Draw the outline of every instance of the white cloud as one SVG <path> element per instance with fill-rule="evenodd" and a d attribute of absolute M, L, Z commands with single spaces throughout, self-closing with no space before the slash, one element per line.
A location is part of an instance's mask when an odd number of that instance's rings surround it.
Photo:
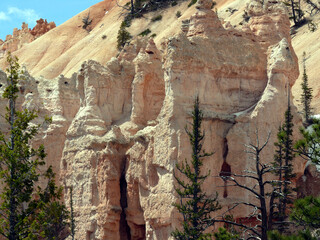
<path fill-rule="evenodd" d="M 10 18 L 6 13 L 1 11 L 0 14 L 0 20 L 1 20 L 5 21 L 10 19 Z"/>
<path fill-rule="evenodd" d="M 20 9 L 16 7 L 9 7 L 8 10 L 8 15 L 11 15 L 22 20 L 23 21 L 29 23 L 34 23 L 40 18 L 36 12 L 32 9 Z"/>

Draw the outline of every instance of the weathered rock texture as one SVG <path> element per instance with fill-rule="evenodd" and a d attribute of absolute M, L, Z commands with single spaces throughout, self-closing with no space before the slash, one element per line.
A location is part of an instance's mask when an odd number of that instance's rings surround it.
<path fill-rule="evenodd" d="M 319 196 L 320 188 L 320 181 L 319 166 L 314 164 L 310 161 L 309 160 L 306 164 L 305 169 L 302 176 L 300 176 L 297 180 L 297 186 L 299 190 L 298 197 L 305 197 L 311 195 L 317 197 Z"/>
<path fill-rule="evenodd" d="M 60 182 L 65 188 L 65 201 L 69 205 L 69 187 L 73 187 L 77 239 L 159 239 L 170 239 L 171 231 L 180 225 L 181 217 L 171 204 L 177 199 L 173 174 L 176 164 L 191 157 L 191 149 L 184 128 L 191 119 L 194 98 L 198 95 L 204 115 L 203 126 L 205 133 L 204 149 L 208 152 L 216 152 L 213 156 L 205 159 L 203 170 L 211 170 L 211 174 L 204 184 L 204 189 L 209 195 L 219 191 L 221 205 L 225 209 L 236 201 L 255 201 L 249 194 L 236 188 L 220 188 L 224 182 L 218 177 L 220 170 L 226 168 L 238 173 L 253 167 L 253 161 L 244 151 L 244 144 L 255 143 L 255 131 L 259 130 L 259 140 L 264 141 L 270 130 L 272 134 L 269 143 L 262 154 L 263 161 L 272 162 L 277 130 L 283 119 L 287 104 L 288 94 L 298 75 L 297 59 L 290 42 L 288 17 L 283 7 L 276 1 L 265 1 L 264 5 L 255 0 L 249 7 L 251 19 L 242 31 L 223 27 L 207 0 L 198 0 L 197 11 L 188 21 L 184 21 L 181 32 L 165 41 L 160 51 L 151 39 L 136 39 L 124 48 L 117 58 L 112 58 L 106 65 L 90 60 L 84 63 L 79 72 L 69 79 L 62 76 L 50 81 L 30 78 L 21 95 L 21 105 L 29 108 L 38 107 L 41 113 L 53 115 L 53 124 L 45 128 L 41 139 L 49 149 L 48 164 L 53 164 L 60 173 Z M 248 215 L 249 209 L 242 208 L 232 213 L 236 218 Z M 301 173 L 303 162 L 297 159 L 294 166 Z M 299 124 L 299 119 L 295 113 L 294 124 Z M 253 182 L 247 181 L 248 187 Z"/>
<path fill-rule="evenodd" d="M 26 23 L 23 23 L 20 29 L 15 28 L 12 35 L 7 35 L 5 41 L 0 40 L 0 58 L 4 56 L 6 52 L 14 52 L 23 47 L 24 45 L 29 43 L 33 41 L 47 32 L 56 27 L 55 23 L 53 22 L 48 23 L 47 20 L 39 19 L 37 22 L 36 26 L 31 30 Z"/>

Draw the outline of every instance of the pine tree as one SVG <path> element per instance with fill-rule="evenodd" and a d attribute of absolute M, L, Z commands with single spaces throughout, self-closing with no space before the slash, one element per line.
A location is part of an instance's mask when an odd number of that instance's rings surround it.
<path fill-rule="evenodd" d="M 10 240 L 29 239 L 59 239 L 55 238 L 59 232 L 53 233 L 51 232 L 67 226 L 68 213 L 64 205 L 60 201 L 62 188 L 56 187 L 53 173 L 51 167 L 43 174 L 39 173 L 39 167 L 45 164 L 44 159 L 46 155 L 43 145 L 36 148 L 31 147 L 30 142 L 38 132 L 40 126 L 31 123 L 37 116 L 35 111 L 30 111 L 26 109 L 22 111 L 17 111 L 16 106 L 16 100 L 18 96 L 18 83 L 21 74 L 17 57 L 12 57 L 10 53 L 7 59 L 9 66 L 7 70 L 8 75 L 7 80 L 7 86 L 3 94 L 3 98 L 8 99 L 9 105 L 6 109 L 5 119 L 10 127 L 8 137 L 0 131 L 0 182 L 2 187 L 0 210 L 0 234 L 5 238 Z M 36 186 L 40 178 L 47 181 L 47 186 L 44 190 Z"/>
<path fill-rule="evenodd" d="M 320 149 L 319 145 L 320 141 L 320 121 L 316 119 L 314 119 L 312 124 L 309 129 L 302 128 L 300 129 L 301 135 L 302 133 L 303 138 L 298 140 L 295 144 L 294 148 L 295 148 L 299 155 L 307 160 L 309 160 L 316 164 L 320 164 Z"/>
<path fill-rule="evenodd" d="M 202 151 L 202 142 L 204 138 L 204 133 L 201 133 L 202 112 L 199 108 L 199 100 L 197 96 L 194 105 L 194 109 L 192 113 L 193 120 L 191 133 L 187 128 L 185 129 L 189 137 L 189 140 L 193 151 L 191 165 L 185 159 L 185 163 L 176 166 L 179 173 L 183 175 L 188 180 L 186 181 L 174 174 L 178 184 L 176 191 L 180 198 L 180 203 L 175 203 L 174 205 L 183 216 L 182 231 L 176 229 L 172 234 L 173 238 L 182 240 L 185 239 L 191 240 L 210 239 L 210 234 L 204 231 L 209 227 L 215 224 L 215 220 L 212 218 L 211 213 L 220 209 L 217 199 L 217 193 L 214 198 L 209 198 L 201 188 L 204 181 L 209 176 L 210 172 L 205 175 L 201 175 L 201 167 L 203 163 L 202 159 L 213 154 Z"/>
<path fill-rule="evenodd" d="M 310 125 L 312 121 L 311 117 L 312 111 L 311 105 L 312 97 L 312 88 L 309 87 L 307 71 L 306 70 L 306 55 L 304 51 L 303 58 L 303 81 L 301 84 L 302 92 L 300 100 L 302 104 L 303 108 L 303 113 L 306 125 Z"/>
<path fill-rule="evenodd" d="M 73 189 L 74 188 L 70 187 L 70 204 L 71 220 L 71 234 L 72 240 L 76 239 L 75 238 L 75 223 L 74 216 L 73 201 Z"/>
<path fill-rule="evenodd" d="M 268 239 L 271 240 L 317 240 L 317 238 L 313 236 L 312 236 L 311 232 L 307 229 L 308 230 L 300 231 L 293 235 L 283 235 L 277 231 L 272 231 L 268 233 Z"/>
<path fill-rule="evenodd" d="M 319 229 L 320 227 L 320 199 L 319 197 L 307 196 L 307 197 L 299 199 L 297 199 L 294 203 L 294 207 L 292 212 L 290 216 L 292 220 L 294 220 L 299 225 L 313 229 Z"/>
<path fill-rule="evenodd" d="M 235 240 L 239 239 L 239 236 L 231 233 L 227 231 L 227 229 L 219 227 L 218 232 L 214 233 L 214 236 L 216 240 Z"/>
<path fill-rule="evenodd" d="M 293 172 L 293 163 L 294 153 L 292 136 L 293 132 L 293 122 L 292 124 L 293 117 L 291 111 L 290 100 L 290 96 L 288 93 L 288 107 L 285 113 L 285 121 L 279 129 L 277 136 L 278 140 L 275 144 L 276 148 L 277 148 L 273 163 L 274 171 L 273 171 L 276 176 L 278 176 L 278 180 L 275 185 L 275 197 L 277 208 L 276 216 L 277 220 L 276 225 L 278 230 L 281 232 L 285 230 L 287 223 L 285 223 L 285 219 L 289 216 L 286 210 L 288 206 L 288 204 L 292 203 L 292 194 L 295 189 L 290 186 L 292 181 L 295 176 Z"/>
<path fill-rule="evenodd" d="M 63 187 L 57 187 L 55 183 L 55 175 L 53 171 L 51 165 L 47 170 L 44 176 L 48 181 L 47 185 L 44 190 L 39 187 L 35 193 L 37 197 L 31 200 L 28 204 L 27 212 L 28 216 L 24 221 L 24 224 L 29 227 L 26 228 L 22 235 L 28 236 L 23 239 L 30 240 L 35 240 L 44 239 L 55 240 L 64 239 L 68 234 L 68 229 L 67 229 L 69 217 L 69 213 L 66 208 L 66 206 L 61 202 Z"/>
<path fill-rule="evenodd" d="M 314 236 L 319 234 L 319 230 L 320 226 L 320 219 L 319 215 L 320 209 L 320 199 L 312 196 L 308 196 L 301 199 L 297 199 L 294 203 L 291 214 L 290 215 L 290 219 L 295 222 L 295 224 L 304 228 L 304 229 L 293 235 L 283 235 L 277 231 L 273 231 L 268 234 L 270 240 L 314 240 L 318 239 Z"/>
<path fill-rule="evenodd" d="M 126 29 L 127 25 L 127 22 L 125 21 L 123 21 L 118 32 L 117 39 L 117 46 L 118 50 L 121 50 L 130 39 L 132 38 L 130 34 Z"/>

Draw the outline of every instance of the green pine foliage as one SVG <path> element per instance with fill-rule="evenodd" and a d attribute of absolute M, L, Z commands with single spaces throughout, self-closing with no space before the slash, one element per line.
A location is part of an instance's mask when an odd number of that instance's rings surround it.
<path fill-rule="evenodd" d="M 73 200 L 73 189 L 74 188 L 70 187 L 70 207 L 71 217 L 70 215 L 71 219 L 71 234 L 72 240 L 75 240 L 75 224 L 74 215 Z"/>
<path fill-rule="evenodd" d="M 48 239 L 52 240 L 63 239 L 67 233 L 66 230 L 66 226 L 68 226 L 69 214 L 65 206 L 61 201 L 63 188 L 61 187 L 57 187 L 55 183 L 55 175 L 50 166 L 46 172 L 44 177 L 48 179 L 48 183 L 45 189 L 38 188 L 36 193 L 37 197 L 30 202 L 28 208 L 28 213 L 29 217 L 24 221 L 24 225 L 29 226 L 23 234 L 29 236 L 24 239 L 30 240 L 43 239 Z"/>
<path fill-rule="evenodd" d="M 206 178 L 209 176 L 210 172 L 204 175 L 201 174 L 201 167 L 203 164 L 202 158 L 213 155 L 202 150 L 202 142 L 204 138 L 204 133 L 201 133 L 201 124 L 203 115 L 199 107 L 199 100 L 197 96 L 194 105 L 194 109 L 192 113 L 193 120 L 192 127 L 192 131 L 185 129 L 189 137 L 189 140 L 193 150 L 191 163 L 188 163 L 186 159 L 181 165 L 177 164 L 176 167 L 178 171 L 185 179 L 181 178 L 174 174 L 178 184 L 176 191 L 180 198 L 180 203 L 174 203 L 174 205 L 183 216 L 182 230 L 177 229 L 171 234 L 175 239 L 186 240 L 198 240 L 211 239 L 211 234 L 204 232 L 209 227 L 214 225 L 215 221 L 210 214 L 220 209 L 217 199 L 217 195 L 213 198 L 208 197 L 201 187 Z"/>
<path fill-rule="evenodd" d="M 237 235 L 235 235 L 229 232 L 224 228 L 219 228 L 218 232 L 214 233 L 214 236 L 216 240 L 238 240 L 239 238 L 239 236 Z"/>
<path fill-rule="evenodd" d="M 268 233 L 268 239 L 271 240 L 317 240 L 317 238 L 312 236 L 311 232 L 308 230 L 304 230 L 306 231 L 299 231 L 298 234 L 292 235 L 284 235 L 280 233 L 277 231 L 272 231 Z"/>
<path fill-rule="evenodd" d="M 5 119 L 10 129 L 8 134 L 0 133 L 0 182 L 3 187 L 0 197 L 1 198 L 0 211 L 0 234 L 6 239 L 12 240 L 27 239 L 59 239 L 58 236 L 67 226 L 68 213 L 64 205 L 60 202 L 62 189 L 55 186 L 54 176 L 51 167 L 42 175 L 39 171 L 39 167 L 45 164 L 44 159 L 46 155 L 43 145 L 35 149 L 29 144 L 32 139 L 38 132 L 40 125 L 36 125 L 31 123 L 37 116 L 36 112 L 27 110 L 17 111 L 16 106 L 16 100 L 18 96 L 18 84 L 21 73 L 17 58 L 8 54 L 7 61 L 9 65 L 7 69 L 7 86 L 3 94 L 3 98 L 8 99 L 8 106 L 6 109 Z M 44 190 L 36 186 L 39 182 L 41 178 L 41 183 L 46 182 L 47 186 Z"/>
<path fill-rule="evenodd" d="M 319 120 L 317 120 L 313 119 L 314 123 L 307 129 L 303 128 L 300 129 L 301 135 L 302 133 L 303 138 L 298 140 L 295 144 L 294 147 L 300 156 L 317 164 L 319 164 L 320 162 L 320 145 L 319 147 L 320 139 L 320 124 Z"/>
<path fill-rule="evenodd" d="M 288 107 L 285 113 L 285 121 L 279 129 L 277 136 L 278 140 L 275 144 L 276 148 L 276 152 L 274 157 L 273 168 L 273 172 L 278 178 L 275 184 L 274 198 L 275 198 L 274 202 L 276 205 L 276 209 L 272 214 L 272 218 L 277 218 L 276 227 L 281 233 L 286 227 L 285 219 L 287 218 L 288 214 L 287 210 L 288 204 L 292 203 L 293 199 L 292 193 L 296 190 L 291 186 L 292 179 L 296 176 L 293 172 L 293 165 L 292 163 L 294 158 L 293 137 L 293 122 L 292 124 L 293 117 L 291 111 L 290 103 L 288 100 Z"/>
<path fill-rule="evenodd" d="M 132 37 L 128 31 L 126 29 L 127 24 L 125 20 L 121 25 L 119 31 L 118 30 L 117 42 L 117 46 L 118 50 L 121 50 L 125 45 L 125 44 L 129 42 L 129 41 Z"/>
<path fill-rule="evenodd" d="M 300 99 L 301 103 L 303 107 L 303 114 L 306 125 L 310 125 L 312 122 L 311 116 L 312 114 L 311 102 L 312 100 L 312 88 L 309 87 L 307 71 L 306 70 L 306 66 L 305 62 L 306 62 L 305 52 L 304 51 L 303 70 L 303 80 L 301 84 L 302 92 Z"/>
<path fill-rule="evenodd" d="M 151 31 L 149 28 L 143 31 L 139 34 L 137 35 L 140 36 L 146 36 L 151 33 Z"/>
<path fill-rule="evenodd" d="M 294 203 L 294 207 L 292 213 L 290 214 L 290 218 L 299 225 L 313 229 L 319 229 L 320 227 L 320 199 L 319 197 L 307 196 L 307 197 L 299 199 L 297 199 Z"/>
<path fill-rule="evenodd" d="M 162 19 L 162 15 L 158 15 L 154 17 L 151 19 L 151 22 L 161 21 Z"/>

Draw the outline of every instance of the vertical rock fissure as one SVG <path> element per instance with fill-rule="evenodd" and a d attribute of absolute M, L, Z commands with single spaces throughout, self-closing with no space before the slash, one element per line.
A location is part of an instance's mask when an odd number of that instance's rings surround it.
<path fill-rule="evenodd" d="M 128 207 L 127 198 L 127 184 L 125 176 L 126 176 L 126 162 L 124 159 L 124 162 L 120 180 L 120 203 L 122 211 L 121 210 L 120 221 L 120 230 L 119 228 L 120 234 L 120 240 L 129 240 L 131 239 L 131 235 L 130 228 L 127 221 L 126 216 L 126 208 Z"/>
<path fill-rule="evenodd" d="M 224 190 L 223 197 L 226 198 L 228 197 L 227 186 L 227 181 L 226 177 L 229 177 L 231 174 L 231 167 L 226 161 L 229 149 L 228 147 L 228 143 L 227 138 L 224 138 L 223 153 L 223 162 L 220 173 L 220 177 L 222 177 L 224 181 Z"/>

